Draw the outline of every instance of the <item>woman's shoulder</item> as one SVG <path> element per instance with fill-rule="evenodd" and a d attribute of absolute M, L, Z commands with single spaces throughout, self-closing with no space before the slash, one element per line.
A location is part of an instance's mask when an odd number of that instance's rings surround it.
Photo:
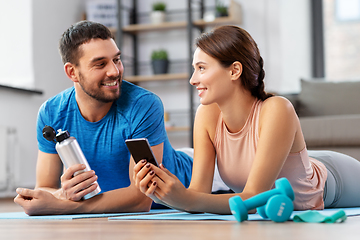
<path fill-rule="evenodd" d="M 220 112 L 220 110 L 217 104 L 212 104 L 208 105 L 200 105 L 197 110 L 196 113 L 194 126 L 198 129 L 205 129 L 211 136 L 215 132 L 216 126 L 219 118 Z"/>
<path fill-rule="evenodd" d="M 267 111 L 272 111 L 280 112 L 284 111 L 286 112 L 290 111 L 294 111 L 294 108 L 292 104 L 289 100 L 284 97 L 280 96 L 272 96 L 274 97 L 270 97 L 265 100 L 264 101 L 262 105 L 262 110 Z"/>
<path fill-rule="evenodd" d="M 220 112 L 220 110 L 217 104 L 204 105 L 200 104 L 196 112 L 196 116 L 199 117 L 210 120 L 217 119 L 218 119 Z"/>
<path fill-rule="evenodd" d="M 285 122 L 289 122 L 298 121 L 298 118 L 295 110 L 291 102 L 287 99 L 283 97 L 279 96 L 274 96 L 265 100 L 262 105 L 260 112 L 260 124 L 261 126 L 263 122 L 278 122 L 276 123 Z"/>

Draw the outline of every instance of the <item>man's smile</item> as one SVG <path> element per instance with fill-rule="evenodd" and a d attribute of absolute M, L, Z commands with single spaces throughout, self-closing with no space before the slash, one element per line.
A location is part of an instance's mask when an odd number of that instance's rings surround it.
<path fill-rule="evenodd" d="M 113 81 L 115 82 L 110 82 L 102 83 L 102 85 L 107 86 L 116 86 L 118 84 L 118 80 Z"/>

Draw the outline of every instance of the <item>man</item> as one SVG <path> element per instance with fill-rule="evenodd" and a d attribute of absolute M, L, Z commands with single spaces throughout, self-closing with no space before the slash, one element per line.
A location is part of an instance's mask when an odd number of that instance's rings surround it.
<path fill-rule="evenodd" d="M 158 162 L 162 163 L 180 179 L 187 188 L 191 179 L 192 158 L 183 152 L 175 151 L 169 143 L 164 126 L 163 107 L 160 99 L 154 94 L 144 89 L 122 80 L 123 66 L 120 58 L 121 54 L 109 30 L 101 24 L 88 21 L 82 21 L 75 24 L 65 31 L 60 41 L 59 47 L 66 75 L 74 82 L 74 87 L 68 89 L 49 99 L 40 107 L 37 123 L 38 154 L 35 190 L 17 188 L 18 195 L 14 201 L 23 207 L 25 212 L 30 215 L 85 213 L 125 212 L 148 211 L 153 201 L 144 195 L 134 186 L 132 177 L 133 173 L 134 162 L 125 145 L 125 139 L 132 138 L 147 138 Z M 63 165 L 55 149 L 55 143 L 46 140 L 42 135 L 42 130 L 45 125 L 58 129 L 66 130 L 77 139 L 93 171 L 88 171 L 73 177 L 74 173 L 86 167 L 78 164 L 63 171 Z M 103 193 L 83 201 L 83 197 L 97 187 L 95 180 L 100 186 Z"/>

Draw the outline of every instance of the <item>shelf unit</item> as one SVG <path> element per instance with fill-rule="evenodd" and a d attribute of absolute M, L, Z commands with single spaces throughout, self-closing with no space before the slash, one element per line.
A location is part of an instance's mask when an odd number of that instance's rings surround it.
<path fill-rule="evenodd" d="M 188 131 L 191 129 L 188 127 L 166 127 L 166 131 L 169 132 L 173 132 L 184 131 Z"/>
<path fill-rule="evenodd" d="M 133 24 L 126 26 L 125 25 L 122 29 L 123 32 L 135 34 L 137 33 L 149 31 L 159 31 L 173 29 L 171 30 L 178 29 L 182 29 L 186 28 L 188 22 L 184 21 L 180 21 L 182 22 L 166 22 L 159 24 Z M 215 19 L 212 21 L 206 21 L 202 19 L 193 21 L 193 25 L 200 28 L 200 27 L 213 26 L 219 25 L 222 24 L 229 24 L 234 23 L 235 19 L 234 18 L 229 16 L 230 17 L 219 17 Z M 117 30 L 112 30 L 115 31 Z"/>
<path fill-rule="evenodd" d="M 147 75 L 140 75 L 126 76 L 126 80 L 132 82 L 137 82 L 156 81 L 165 81 L 169 80 L 188 79 L 190 77 L 188 73 L 170 73 L 168 74 Z"/>
<path fill-rule="evenodd" d="M 128 34 L 132 37 L 134 58 L 132 63 L 133 69 L 133 75 L 124 77 L 125 80 L 135 83 L 141 82 L 158 81 L 181 80 L 188 80 L 192 73 L 192 53 L 193 55 L 192 43 L 194 38 L 192 31 L 194 28 L 198 28 L 202 33 L 205 27 L 211 27 L 229 24 L 241 24 L 241 8 L 239 4 L 233 0 L 231 0 L 228 10 L 229 12 L 229 17 L 220 17 L 216 18 L 212 21 L 206 21 L 202 19 L 204 15 L 204 0 L 197 1 L 200 6 L 200 19 L 196 20 L 193 20 L 192 7 L 192 0 L 187 0 L 187 10 L 186 8 L 187 17 L 186 21 L 170 22 L 166 22 L 159 24 L 137 24 L 137 0 L 134 0 L 131 12 L 131 22 L 134 23 L 123 27 L 122 20 L 122 11 L 126 11 L 122 7 L 121 0 L 118 0 L 118 12 L 119 14 L 118 21 L 119 31 L 114 30 L 119 47 L 122 48 L 124 34 Z M 158 32 L 172 30 L 176 29 L 186 29 L 188 42 L 188 47 L 187 72 L 181 73 L 174 73 L 154 75 L 139 75 L 138 72 L 138 46 L 137 48 L 138 40 L 137 36 L 139 33 L 150 32 Z M 189 110 L 189 127 L 172 127 L 167 129 L 167 131 L 190 131 L 190 145 L 193 145 L 192 137 L 194 116 L 194 104 L 193 95 L 194 88 L 189 83 L 189 99 L 190 103 Z"/>

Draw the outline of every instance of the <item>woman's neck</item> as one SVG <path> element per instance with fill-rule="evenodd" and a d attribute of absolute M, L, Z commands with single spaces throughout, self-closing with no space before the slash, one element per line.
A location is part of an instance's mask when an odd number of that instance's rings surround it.
<path fill-rule="evenodd" d="M 233 133 L 238 132 L 243 128 L 247 120 L 253 105 L 256 99 L 249 91 L 241 91 L 229 97 L 222 104 L 218 104 L 223 116 L 224 123 L 225 123 L 229 131 Z"/>

